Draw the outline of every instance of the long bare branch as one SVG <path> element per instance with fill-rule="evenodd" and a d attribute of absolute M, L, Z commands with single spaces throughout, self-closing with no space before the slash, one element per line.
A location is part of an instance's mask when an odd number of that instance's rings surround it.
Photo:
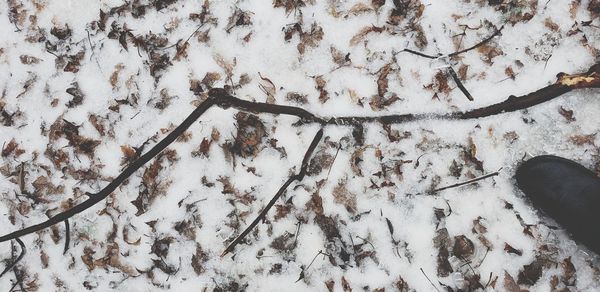
<path fill-rule="evenodd" d="M 484 107 L 462 112 L 425 114 L 397 114 L 378 116 L 320 117 L 300 107 L 288 106 L 246 101 L 230 95 L 223 89 L 212 89 L 209 93 L 209 98 L 203 102 L 176 128 L 150 150 L 134 161 L 103 189 L 94 194 L 88 193 L 89 198 L 74 207 L 56 215 L 41 223 L 18 230 L 0 237 L 0 242 L 11 240 L 47 228 L 64 221 L 90 208 L 107 197 L 120 185 L 135 172 L 166 148 L 182 134 L 203 114 L 214 105 L 223 108 L 234 108 L 239 110 L 257 113 L 268 113 L 278 115 L 292 115 L 300 119 L 298 124 L 311 123 L 318 123 L 322 125 L 338 125 L 359 126 L 365 123 L 378 123 L 387 124 L 408 122 L 429 119 L 461 120 L 481 118 L 528 108 L 553 99 L 573 90 L 583 88 L 600 88 L 600 63 L 593 65 L 586 73 L 570 75 L 562 73 L 558 74 L 558 80 L 554 83 L 531 93 L 519 97 L 511 96 L 503 102 Z"/>

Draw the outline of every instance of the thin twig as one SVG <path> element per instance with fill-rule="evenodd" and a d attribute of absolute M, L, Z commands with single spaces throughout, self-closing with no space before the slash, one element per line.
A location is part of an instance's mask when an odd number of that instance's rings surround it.
<path fill-rule="evenodd" d="M 436 291 L 440 292 L 440 291 L 437 287 L 430 279 L 426 274 L 423 269 L 424 268 L 420 268 L 420 270 L 422 273 L 430 283 L 435 289 Z"/>
<path fill-rule="evenodd" d="M 453 57 L 477 48 L 485 44 L 495 37 L 499 35 L 504 27 L 505 26 L 501 26 L 500 28 L 496 30 L 493 34 L 484 39 L 478 43 L 468 48 L 450 53 L 446 55 L 441 54 L 433 55 L 426 54 L 421 52 L 409 49 L 404 49 L 399 52 L 406 52 L 419 56 L 430 59 L 436 59 L 444 57 Z"/>
<path fill-rule="evenodd" d="M 447 189 L 458 187 L 476 182 L 487 178 L 499 175 L 499 172 L 502 168 L 498 170 L 498 171 L 481 176 L 470 180 L 458 183 L 440 188 L 432 190 L 430 194 L 436 193 Z"/>
<path fill-rule="evenodd" d="M 319 250 L 317 254 L 315 255 L 310 263 L 306 268 L 303 265 L 301 268 L 301 272 L 299 278 L 294 282 L 297 282 L 303 279 L 304 279 L 305 275 L 304 274 L 305 271 L 310 268 L 310 267 L 314 262 L 319 255 L 324 254 L 324 255 L 326 254 L 321 251 L 323 250 Z"/>
<path fill-rule="evenodd" d="M 309 147 L 305 153 L 299 173 L 294 175 L 290 176 L 288 180 L 282 185 L 278 191 L 272 198 L 266 206 L 259 214 L 255 219 L 241 234 L 230 243 L 220 256 L 223 257 L 234 249 L 236 245 L 240 243 L 262 219 L 264 219 L 270 209 L 293 181 L 301 181 L 306 174 L 309 162 L 313 152 L 316 147 L 321 139 L 323 135 L 323 127 L 317 133 L 313 139 Z"/>
<path fill-rule="evenodd" d="M 449 74 L 453 79 L 458 87 L 461 91 L 467 98 L 468 100 L 472 101 L 474 100 L 472 96 L 468 90 L 466 89 L 455 71 L 452 67 L 453 66 L 448 66 L 448 72 Z"/>
<path fill-rule="evenodd" d="M 419 56 L 431 59 L 436 59 L 442 56 L 442 54 L 439 54 L 435 56 L 426 54 L 424 53 L 409 49 L 403 49 L 403 50 L 399 52 L 406 52 Z"/>
<path fill-rule="evenodd" d="M 20 238 L 15 238 L 15 239 L 20 246 L 21 248 L 21 252 L 17 258 L 14 262 L 10 264 L 0 273 L 0 277 L 1 277 L 9 271 L 13 269 L 19 261 L 21 261 L 24 256 L 26 252 L 26 249 L 24 244 Z"/>
<path fill-rule="evenodd" d="M 201 28 L 204 26 L 205 22 L 203 22 L 191 33 L 183 44 L 187 43 L 200 29 Z M 179 43 L 179 41 L 169 46 L 162 48 L 158 49 L 160 50 L 164 50 L 177 46 Z"/>
<path fill-rule="evenodd" d="M 499 35 L 504 27 L 504 25 L 503 25 L 498 29 L 493 33 L 493 34 L 476 44 L 468 48 L 448 54 L 449 57 L 452 57 L 466 52 L 477 48 L 485 44 L 498 35 Z"/>

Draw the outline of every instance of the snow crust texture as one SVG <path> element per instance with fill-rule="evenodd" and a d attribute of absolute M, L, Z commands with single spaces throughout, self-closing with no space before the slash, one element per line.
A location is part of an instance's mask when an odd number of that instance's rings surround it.
<path fill-rule="evenodd" d="M 0 278 L 1 291 L 164 291 L 593 291 L 600 289 L 600 260 L 547 217 L 535 210 L 513 182 L 514 170 L 523 159 L 542 154 L 553 154 L 572 159 L 600 174 L 599 90 L 578 90 L 529 109 L 476 120 L 456 121 L 428 120 L 393 125 L 365 124 L 361 127 L 327 126 L 303 181 L 292 184 L 259 226 L 230 254 L 220 258 L 221 252 L 258 214 L 290 174 L 298 172 L 304 153 L 320 126 L 294 124 L 298 118 L 212 108 L 170 147 L 132 176 L 106 200 L 71 219 L 68 251 L 64 251 L 67 238 L 64 224 L 22 237 L 27 253 L 17 265 Z M 210 88 L 222 88 L 244 100 L 299 106 L 322 116 L 445 113 L 473 109 L 537 90 L 555 81 L 558 72 L 575 73 L 585 71 L 600 58 L 600 2 L 596 0 L 479 0 L 445 1 L 421 0 L 323 1 L 311 0 L 177 1 L 173 0 L 91 1 L 6 0 L 0 6 L 0 233 L 4 234 L 40 222 L 75 205 L 110 182 L 128 164 L 159 141 L 205 99 Z M 22 250 L 15 241 L 0 244 L 0 258 L 5 268 Z M 498 175 L 467 186 L 431 193 L 436 189 L 500 170 Z M 501 31 L 476 48 L 450 57 L 426 58 L 405 50 L 443 56 L 468 48 Z M 458 79 L 471 94 L 472 102 L 460 91 Z"/>

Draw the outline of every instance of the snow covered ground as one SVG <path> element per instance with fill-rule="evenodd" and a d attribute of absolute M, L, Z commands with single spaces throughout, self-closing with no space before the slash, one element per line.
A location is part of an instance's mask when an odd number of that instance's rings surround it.
<path fill-rule="evenodd" d="M 579 90 L 526 110 L 476 120 L 458 121 L 430 120 L 393 125 L 365 124 L 363 130 L 329 125 L 313 157 L 307 178 L 292 185 L 260 225 L 230 255 L 219 257 L 227 245 L 254 219 L 290 174 L 298 172 L 303 155 L 318 129 L 318 125 L 294 125 L 298 118 L 260 114 L 258 118 L 232 110 L 210 109 L 186 134 L 119 187 L 108 199 L 70 220 L 70 245 L 64 256 L 65 225 L 59 225 L 21 238 L 28 249 L 23 259 L 0 279 L 0 290 L 55 291 L 141 291 L 158 290 L 343 291 L 570 290 L 597 291 L 600 287 L 600 260 L 531 206 L 512 180 L 515 167 L 525 158 L 549 153 L 573 159 L 600 173 L 599 90 Z M 164 137 L 202 101 L 211 87 L 223 87 L 241 99 L 299 106 L 323 116 L 382 115 L 393 113 L 443 113 L 467 110 L 503 101 L 509 96 L 529 93 L 554 82 L 558 72 L 575 73 L 587 70 L 600 57 L 600 2 L 596 0 L 551 1 L 495 0 L 434 1 L 428 0 L 318 1 L 314 0 L 180 1 L 167 0 L 95 1 L 8 0 L 0 5 L 0 138 L 3 145 L 0 163 L 0 234 L 4 234 L 42 221 L 86 199 L 86 192 L 96 193 L 118 175 L 124 166 Z M 501 34 L 477 48 L 450 58 L 428 59 L 402 50 L 409 49 L 432 55 L 452 53 L 475 45 L 501 28 Z M 498 175 L 475 184 L 431 194 L 427 191 L 500 170 Z M 16 242 L 4 242 L 0 251 L 4 268 L 21 252 Z M 475 99 L 469 102 L 448 73 L 450 65 Z"/>

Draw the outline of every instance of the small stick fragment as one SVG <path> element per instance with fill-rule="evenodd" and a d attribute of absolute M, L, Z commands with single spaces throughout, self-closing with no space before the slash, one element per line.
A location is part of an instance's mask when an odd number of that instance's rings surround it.
<path fill-rule="evenodd" d="M 432 59 L 436 59 L 442 56 L 441 54 L 436 55 L 438 56 L 429 55 L 424 53 L 409 49 L 405 49 L 399 52 L 407 52 L 416 55 L 426 58 Z"/>
<path fill-rule="evenodd" d="M 25 194 L 26 193 L 25 184 L 25 163 L 23 162 L 20 164 L 18 176 L 19 187 L 21 194 Z"/>
<path fill-rule="evenodd" d="M 502 168 L 497 171 L 483 176 L 482 176 L 466 181 L 447 186 L 441 188 L 435 189 L 430 192 L 430 194 L 436 193 L 447 189 L 458 187 L 476 182 L 487 178 L 499 175 L 499 172 Z"/>
<path fill-rule="evenodd" d="M 64 221 L 65 225 L 65 234 L 66 232 L 65 239 L 65 244 L 64 248 L 63 255 L 67 252 L 69 248 L 70 238 L 70 227 L 69 220 L 67 219 Z"/>
<path fill-rule="evenodd" d="M 449 74 L 453 79 L 458 87 L 465 96 L 471 101 L 473 101 L 474 100 L 471 94 L 470 93 L 464 86 L 460 80 L 460 79 L 454 69 L 450 66 L 448 68 L 448 72 Z"/>

